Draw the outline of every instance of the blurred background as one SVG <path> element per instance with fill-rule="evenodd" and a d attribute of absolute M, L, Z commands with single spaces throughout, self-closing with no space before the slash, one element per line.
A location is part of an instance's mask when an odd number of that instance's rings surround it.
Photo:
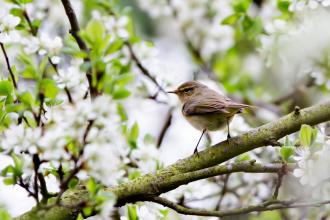
<path fill-rule="evenodd" d="M 126 111 L 128 128 L 138 124 L 139 135 L 137 139 L 138 150 L 132 156 L 138 158 L 139 175 L 154 171 L 156 167 L 164 167 L 191 155 L 200 133 L 185 121 L 181 114 L 181 106 L 177 97 L 162 91 L 173 90 L 186 81 L 197 80 L 236 101 L 257 106 L 256 110 L 248 111 L 236 116 L 230 126 L 233 137 L 292 112 L 296 106 L 302 108 L 312 105 L 328 98 L 330 86 L 329 76 L 330 72 L 329 52 L 330 46 L 330 3 L 326 0 L 253 0 L 124 0 L 71 0 L 83 31 L 93 19 L 101 21 L 108 32 L 121 39 L 129 39 L 133 50 L 141 65 L 147 69 L 149 76 L 137 65 L 132 65 L 129 71 L 134 77 L 124 86 L 131 93 L 120 102 Z M 271 195 L 276 175 L 266 174 L 249 174 L 242 173 L 216 177 L 188 184 L 164 195 L 187 206 L 213 209 L 227 209 L 263 201 Z M 49 42 L 54 43 L 54 36 L 61 38 L 63 45 L 59 52 L 50 53 L 52 58 L 60 57 L 59 66 L 63 69 L 78 65 L 78 72 L 84 69 L 82 62 L 69 59 L 72 46 L 67 36 L 70 26 L 60 1 L 48 0 L 34 0 L 18 7 L 11 1 L 0 1 L 1 10 L 23 7 L 33 21 L 39 21 L 38 28 L 39 36 L 46 35 L 50 37 Z M 19 186 L 7 186 L 1 183 L 0 188 L 0 201 L 8 212 L 14 216 L 29 210 L 34 204 L 34 200 Z M 294 210 L 290 211 L 279 211 L 228 218 L 256 220 L 267 219 L 325 219 L 321 215 L 327 216 L 328 211 L 316 213 Z M 255 150 L 232 160 L 237 161 L 255 159 L 260 162 L 280 161 L 279 150 L 270 146 Z M 25 38 L 18 47 L 12 35 L 6 48 L 13 63 L 20 63 L 20 58 L 15 59 L 22 50 L 29 54 L 28 50 L 33 51 L 33 41 Z M 209 133 L 204 137 L 200 145 L 200 150 L 226 139 L 226 130 Z M 147 203 L 148 212 L 144 206 L 136 207 L 141 219 L 162 219 L 155 214 L 158 207 Z M 120 56 L 116 53 L 104 57 L 103 63 L 116 57 L 121 63 L 128 63 L 132 56 L 127 56 L 128 50 L 122 49 Z M 287 177 L 289 191 L 301 191 L 299 180 L 291 175 Z M 185 216 L 170 212 L 165 219 L 211 219 L 213 218 Z M 0 169 L 12 162 L 10 157 L 1 155 Z M 57 190 L 55 177 L 48 180 L 50 189 Z M 6 70 L 6 60 L 1 57 L 0 63 L 1 69 Z M 28 80 L 21 84 L 25 88 L 34 87 Z M 123 220 L 126 212 L 123 208 L 120 212 Z M 17 64 L 17 71 L 26 68 Z M 64 93 L 58 96 L 67 101 Z M 294 142 L 295 136 L 287 137 Z M 326 125 L 322 130 L 326 134 Z M 76 93 L 83 95 L 82 91 Z"/>

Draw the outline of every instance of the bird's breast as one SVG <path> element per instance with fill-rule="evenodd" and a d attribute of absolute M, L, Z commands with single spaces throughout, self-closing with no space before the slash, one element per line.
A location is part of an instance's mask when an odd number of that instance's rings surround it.
<path fill-rule="evenodd" d="M 186 120 L 195 128 L 199 130 L 203 130 L 205 129 L 209 131 L 214 131 L 219 130 L 226 126 L 227 122 L 227 119 L 229 123 L 232 120 L 233 116 L 227 117 L 217 114 L 206 114 L 204 115 L 197 115 L 185 116 Z"/>

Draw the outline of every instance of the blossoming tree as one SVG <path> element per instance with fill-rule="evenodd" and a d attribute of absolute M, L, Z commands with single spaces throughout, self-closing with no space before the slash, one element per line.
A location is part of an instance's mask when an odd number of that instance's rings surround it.
<path fill-rule="evenodd" d="M 0 103 L 0 145 L 1 197 L 0 219 L 9 219 L 62 219 L 198 219 L 237 216 L 250 220 L 267 219 L 326 219 L 330 213 L 326 205 L 330 203 L 329 184 L 330 147 L 328 125 L 330 118 L 330 102 L 327 98 L 330 86 L 329 74 L 330 16 L 330 0 L 275 0 L 267 1 L 237 0 L 233 1 L 215 0 L 145 0 L 127 1 L 105 0 L 52 0 L 0 0 L 0 44 L 1 48 Z M 180 106 L 175 98 L 165 92 L 188 80 L 199 80 L 236 100 L 257 106 L 256 110 L 238 115 L 231 124 L 232 139 L 225 140 L 226 132 L 208 134 L 198 155 L 191 154 L 199 134 L 180 117 Z M 20 209 L 18 204 L 23 201 L 26 207 Z M 15 199 L 18 192 L 20 200 Z"/>

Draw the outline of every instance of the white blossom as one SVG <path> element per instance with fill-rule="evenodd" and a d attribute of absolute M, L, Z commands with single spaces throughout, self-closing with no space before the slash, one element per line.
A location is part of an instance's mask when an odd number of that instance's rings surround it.
<path fill-rule="evenodd" d="M 55 75 L 54 78 L 57 82 L 59 87 L 63 89 L 64 87 L 71 88 L 78 86 L 83 80 L 84 82 L 85 74 L 80 71 L 79 66 L 71 66 L 65 69 L 62 68 L 58 70 L 58 75 Z"/>
<path fill-rule="evenodd" d="M 20 23 L 20 18 L 8 13 L 8 12 L 3 9 L 1 9 L 0 12 L 0 42 L 3 43 L 12 43 L 19 42 L 20 38 L 19 32 L 15 30 L 16 26 Z"/>
<path fill-rule="evenodd" d="M 127 39 L 128 39 L 129 35 L 128 29 L 129 18 L 126 16 L 114 17 L 116 16 L 101 16 L 101 14 L 97 11 L 93 11 L 92 14 L 94 19 L 96 19 L 101 20 L 104 24 L 105 28 L 110 34 L 120 38 Z"/>
<path fill-rule="evenodd" d="M 316 10 L 319 6 L 326 7 L 330 6 L 330 0 L 293 0 L 290 5 L 289 8 L 290 11 L 302 11 L 306 9 Z"/>
<path fill-rule="evenodd" d="M 229 49 L 233 44 L 233 29 L 229 26 L 221 25 L 221 21 L 232 13 L 229 1 L 215 1 L 199 0 L 183 1 L 179 0 L 167 1 L 139 0 L 139 5 L 153 17 L 175 17 L 175 24 L 173 26 L 178 25 L 184 34 L 195 48 L 201 51 L 202 57 L 208 59 L 216 53 Z M 213 12 L 214 14 L 210 16 Z"/>
<path fill-rule="evenodd" d="M 37 142 L 40 138 L 41 134 L 41 129 L 39 128 L 31 128 L 27 127 L 27 128 L 22 124 L 18 125 L 14 125 L 12 124 L 9 128 L 4 131 L 3 136 L 1 139 L 0 144 L 5 150 L 13 150 L 17 153 L 24 152 L 36 153 L 38 146 Z"/>
<path fill-rule="evenodd" d="M 320 150 L 314 153 L 307 152 L 306 151 L 302 157 L 295 158 L 298 160 L 298 164 L 299 168 L 296 168 L 293 173 L 295 177 L 300 178 L 300 182 L 302 185 L 306 185 L 315 186 L 323 181 L 327 180 L 330 176 L 329 172 L 327 171 L 329 166 L 330 166 L 330 148 L 329 143 L 325 143 L 327 144 L 323 146 L 322 150 Z"/>
<path fill-rule="evenodd" d="M 43 56 L 45 55 L 49 56 L 54 63 L 54 64 L 58 64 L 60 60 L 60 58 L 58 55 L 60 51 L 60 50 L 63 46 L 62 40 L 59 36 L 51 37 L 46 33 L 42 32 L 38 37 L 31 36 L 27 38 L 24 38 L 22 42 L 24 46 L 24 51 L 29 54 L 35 53 L 38 52 L 38 54 Z"/>

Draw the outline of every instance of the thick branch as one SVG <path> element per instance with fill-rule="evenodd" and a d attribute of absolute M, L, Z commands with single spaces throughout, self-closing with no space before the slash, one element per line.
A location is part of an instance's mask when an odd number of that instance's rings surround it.
<path fill-rule="evenodd" d="M 122 204 L 141 200 L 145 195 L 158 195 L 176 188 L 181 185 L 181 179 L 177 178 L 177 176 L 185 176 L 185 173 L 196 171 L 216 165 L 224 162 L 243 153 L 250 151 L 259 147 L 266 146 L 270 143 L 282 138 L 299 130 L 302 124 L 314 125 L 320 123 L 330 120 L 330 101 L 303 109 L 299 111 L 299 114 L 292 113 L 279 119 L 275 122 L 271 122 L 258 128 L 252 130 L 244 134 L 219 143 L 203 151 L 199 152 L 199 156 L 193 155 L 187 158 L 180 160 L 174 164 L 160 171 L 155 175 L 145 175 L 133 181 L 108 190 L 114 192 L 118 197 L 118 203 Z M 176 181 L 168 181 L 173 179 Z"/>
<path fill-rule="evenodd" d="M 127 183 L 115 187 L 104 189 L 115 193 L 118 199 L 117 205 L 123 205 L 130 202 L 145 201 L 149 198 L 154 197 L 174 189 L 183 184 L 203 178 L 209 177 L 213 175 L 219 175 L 219 172 L 215 173 L 216 169 L 224 169 L 224 165 L 217 165 L 234 157 L 259 147 L 268 145 L 268 143 L 275 141 L 285 136 L 293 133 L 299 130 L 302 124 L 315 125 L 330 120 L 330 101 L 301 110 L 297 113 L 292 113 L 275 121 L 252 130 L 242 135 L 232 138 L 228 141 L 221 142 L 203 151 L 199 152 L 199 157 L 193 155 L 185 159 L 180 160 L 174 164 L 159 171 L 155 174 L 148 174 Z M 81 197 L 86 196 L 85 192 L 81 192 Z M 67 209 L 67 214 L 71 211 Z M 255 163 L 253 167 L 258 166 Z M 68 217 L 67 219 L 73 219 Z"/>

